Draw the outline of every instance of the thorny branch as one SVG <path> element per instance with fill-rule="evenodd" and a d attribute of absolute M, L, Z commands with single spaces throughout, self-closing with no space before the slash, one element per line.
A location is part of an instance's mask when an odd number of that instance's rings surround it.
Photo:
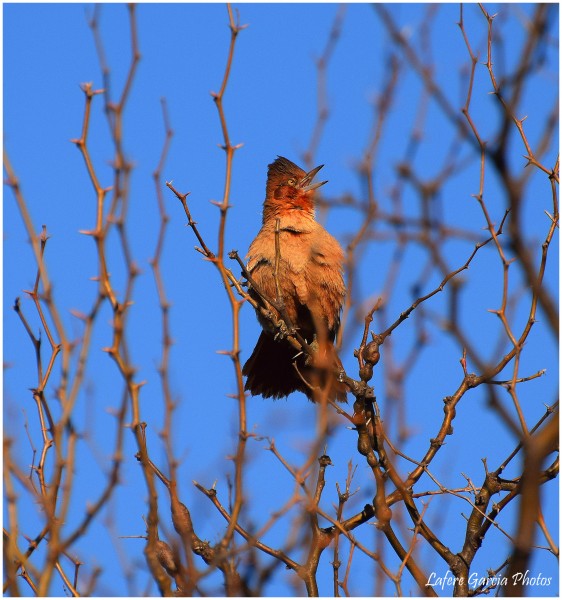
<path fill-rule="evenodd" d="M 231 499 L 222 500 L 216 488 L 193 482 L 227 524 L 210 542 L 203 539 L 200 514 L 180 499 L 179 463 L 172 434 L 176 405 L 170 382 L 171 306 L 161 270 L 169 219 L 163 196 L 162 173 L 173 135 L 165 101 L 162 105 L 165 138 L 154 178 L 159 221 L 152 263 L 163 341 L 158 363 L 164 420 L 161 432 L 166 468 L 157 465 L 151 454 L 140 400 L 142 384 L 127 341 L 136 277 L 141 273 L 134 260 L 127 228 L 132 164 L 125 151 L 124 114 L 141 60 L 134 5 L 128 9 L 131 55 L 125 83 L 116 102 L 100 29 L 100 7 L 96 5 L 90 22 L 103 75 L 103 90 L 83 83 L 85 103 L 81 135 L 75 139 L 94 193 L 95 225 L 83 233 L 93 238 L 97 257 L 96 293 L 88 312 L 73 311 L 81 326 L 79 339 L 71 340 L 46 265 L 51 244 L 46 225 L 38 234 L 9 157 L 4 153 L 5 179 L 15 198 L 36 263 L 32 287 L 14 302 L 15 313 L 34 354 L 35 379 L 31 392 L 36 424 L 27 426 L 32 467 L 21 467 L 9 434 L 4 442 L 5 529 L 5 593 L 21 595 L 23 585 L 36 595 L 48 595 L 56 576 L 69 595 L 91 595 L 100 573 L 93 569 L 89 581 L 71 550 L 103 512 L 121 483 L 125 427 L 132 428 L 147 495 L 145 551 L 150 577 L 162 595 L 207 595 L 215 591 L 210 575 L 218 570 L 226 595 L 260 595 L 285 567 L 298 593 L 352 595 L 372 584 L 378 594 L 436 593 L 426 581 L 435 564 L 447 566 L 457 579 L 454 595 L 481 595 L 496 589 L 493 584 L 470 589 L 467 577 L 488 533 L 496 529 L 503 538 L 505 555 L 490 567 L 489 574 L 524 572 L 534 552 L 558 556 L 558 543 L 543 512 L 540 488 L 558 476 L 558 400 L 553 398 L 542 413 L 534 411 L 532 388 L 547 379 L 543 365 L 528 367 L 527 353 L 542 320 L 558 336 L 558 306 L 548 278 L 558 221 L 559 158 L 552 158 L 558 106 L 546 111 L 540 137 L 530 136 L 520 110 L 548 39 L 549 7 L 540 4 L 530 12 L 519 54 L 509 72 L 501 73 L 502 24 L 484 7 L 461 6 L 458 25 L 468 64 L 461 72 L 461 109 L 451 98 L 451 87 L 439 84 L 431 34 L 437 9 L 429 7 L 420 30 L 408 36 L 390 8 L 377 5 L 374 11 L 391 40 L 380 94 L 373 104 L 373 125 L 356 169 L 363 193 L 319 200 L 322 211 L 354 211 L 359 218 L 347 236 L 347 296 L 338 348 L 342 355 L 355 339 L 357 364 L 338 374 L 356 400 L 352 412 L 333 402 L 322 403 L 317 412 L 316 434 L 301 465 L 269 436 L 250 432 L 241 369 L 240 312 L 245 301 L 259 311 L 297 349 L 313 357 L 313 351 L 286 316 L 281 295 L 269 299 L 257 288 L 236 250 L 227 254 L 241 268 L 242 281 L 224 263 L 235 150 L 224 105 L 241 25 L 227 6 L 230 42 L 219 92 L 212 94 L 219 118 L 226 161 L 222 199 L 218 201 L 217 244 L 212 244 L 193 218 L 185 195 L 166 183 L 180 201 L 201 255 L 217 268 L 230 305 L 231 349 L 222 352 L 232 359 L 236 384 L 237 431 Z M 84 435 L 76 423 L 75 410 L 83 394 L 92 343 L 103 310 L 111 312 L 110 341 L 105 350 L 114 361 L 123 389 L 115 417 L 115 432 L 110 459 L 104 466 L 104 484 L 79 518 L 65 526 L 73 506 L 79 447 Z M 512 446 L 488 469 L 489 458 L 459 486 L 452 477 L 460 473 L 446 447 L 457 424 L 482 396 L 482 419 L 496 419 L 496 426 L 512 436 Z M 268 454 L 294 483 L 294 491 L 265 514 L 253 511 L 248 443 L 268 438 Z M 439 399 L 422 397 L 420 366 L 432 351 L 436 327 L 444 330 L 457 349 L 461 369 L 448 374 L 442 416 L 431 413 Z M 322 138 L 329 136 L 328 74 L 350 7 L 339 8 L 317 64 L 319 106 L 304 162 L 311 162 Z M 408 72 L 418 75 L 423 89 L 411 111 L 416 117 L 394 172 L 381 172 L 385 152 L 392 152 L 393 114 Z M 489 265 L 497 269 L 495 295 L 483 289 L 488 310 L 498 318 L 497 344 L 488 344 L 464 322 L 464 315 L 482 319 L 469 288 L 472 276 L 485 272 Z M 105 188 L 90 149 L 90 129 L 98 95 L 103 97 L 113 148 L 113 183 Z M 424 138 L 434 108 L 453 131 L 452 139 L 439 144 L 432 176 L 419 167 L 416 158 L 431 151 Z M 456 196 L 472 194 L 484 234 L 460 218 L 452 224 L 445 219 L 450 185 Z M 531 184 L 542 176 L 548 193 L 532 202 L 547 214 L 539 243 L 531 239 L 525 226 Z M 458 501 L 469 508 L 458 548 L 445 534 L 438 507 Z M 330 476 L 345 462 L 334 441 L 346 424 L 357 438 L 357 452 L 348 463 L 344 489 L 330 484 Z M 406 301 L 399 293 L 413 247 L 425 252 Z M 42 526 L 29 533 L 20 499 L 25 494 L 42 509 Z M 500 116 L 491 134 L 489 108 L 482 110 L 479 82 L 484 73 Z M 427 402 L 429 430 L 410 427 L 412 406 Z M 505 190 L 505 206 L 498 205 L 489 185 L 492 170 Z M 517 526 L 510 531 L 502 517 L 519 500 Z M 113 276 L 118 256 L 125 268 L 124 293 Z M 173 532 L 166 524 L 158 487 L 165 489 Z M 467 20 L 478 13 L 483 50 Z M 456 175 L 470 172 L 472 189 L 458 189 Z M 319 573 L 329 554 L 332 568 L 327 583 Z M 525 149 L 524 159 L 511 160 L 515 141 Z M 393 247 L 386 264 L 377 254 L 390 243 Z M 284 541 L 274 531 L 292 519 Z M 410 333 L 412 342 L 405 351 L 399 336 Z M 108 238 L 116 232 L 118 251 L 110 250 Z M 364 560 L 374 578 L 363 582 Z M 520 595 L 523 586 L 512 584 L 506 591 Z M 451 259 L 447 249 L 456 244 L 462 249 Z"/>

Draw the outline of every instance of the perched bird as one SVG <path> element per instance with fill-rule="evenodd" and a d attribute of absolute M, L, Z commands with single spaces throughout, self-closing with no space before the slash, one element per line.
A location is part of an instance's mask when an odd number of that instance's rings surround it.
<path fill-rule="evenodd" d="M 264 297 L 281 305 L 289 323 L 316 351 L 312 360 L 303 352 L 299 353 L 258 310 L 257 315 L 263 329 L 252 354 L 242 369 L 247 378 L 245 389 L 254 395 L 277 398 L 286 396 L 295 391 L 301 391 L 311 400 L 320 399 L 324 393 L 329 399 L 346 400 L 345 385 L 337 380 L 336 372 L 342 367 L 333 344 L 340 325 L 340 313 L 345 295 L 343 272 L 344 254 L 338 242 L 315 219 L 314 193 L 316 189 L 327 182 L 311 183 L 323 164 L 307 173 L 285 157 L 278 157 L 268 168 L 266 195 L 263 207 L 263 225 L 247 254 L 247 269 L 250 275 L 249 293 L 263 306 L 271 310 L 278 319 L 282 318 L 276 310 L 262 301 Z M 278 249 L 276 249 L 276 226 L 278 229 Z M 277 277 L 274 275 L 277 261 Z"/>

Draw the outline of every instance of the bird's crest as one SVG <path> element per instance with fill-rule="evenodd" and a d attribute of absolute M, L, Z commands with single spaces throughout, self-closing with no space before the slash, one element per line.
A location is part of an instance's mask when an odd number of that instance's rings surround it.
<path fill-rule="evenodd" d="M 280 176 L 291 175 L 301 178 L 307 173 L 291 161 L 284 157 L 278 156 L 276 160 L 268 166 L 268 177 L 276 176 Z"/>

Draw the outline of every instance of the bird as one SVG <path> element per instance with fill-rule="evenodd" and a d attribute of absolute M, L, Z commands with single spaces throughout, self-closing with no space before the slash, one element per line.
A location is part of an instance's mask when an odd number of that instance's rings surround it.
<path fill-rule="evenodd" d="M 344 253 L 339 243 L 315 218 L 315 191 L 328 181 L 311 183 L 324 164 L 306 172 L 285 157 L 279 156 L 268 167 L 265 201 L 263 205 L 262 226 L 247 252 L 248 292 L 258 305 L 270 311 L 277 321 L 283 320 L 278 307 L 289 322 L 284 324 L 293 328 L 316 350 L 312 359 L 307 353 L 298 351 L 261 310 L 256 311 L 262 330 L 253 352 L 243 367 L 243 373 L 246 377 L 245 390 L 265 398 L 283 398 L 296 391 L 302 392 L 312 401 L 328 399 L 346 401 L 346 386 L 336 375 L 344 369 L 333 345 L 340 326 L 340 315 L 346 292 L 343 275 Z"/>

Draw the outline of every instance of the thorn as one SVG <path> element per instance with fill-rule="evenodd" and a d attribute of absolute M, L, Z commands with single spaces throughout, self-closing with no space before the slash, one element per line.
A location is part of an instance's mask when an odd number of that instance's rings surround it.
<path fill-rule="evenodd" d="M 71 309 L 70 312 L 73 316 L 81 320 L 86 321 L 88 317 L 83 313 L 77 310 L 73 309 Z"/>

